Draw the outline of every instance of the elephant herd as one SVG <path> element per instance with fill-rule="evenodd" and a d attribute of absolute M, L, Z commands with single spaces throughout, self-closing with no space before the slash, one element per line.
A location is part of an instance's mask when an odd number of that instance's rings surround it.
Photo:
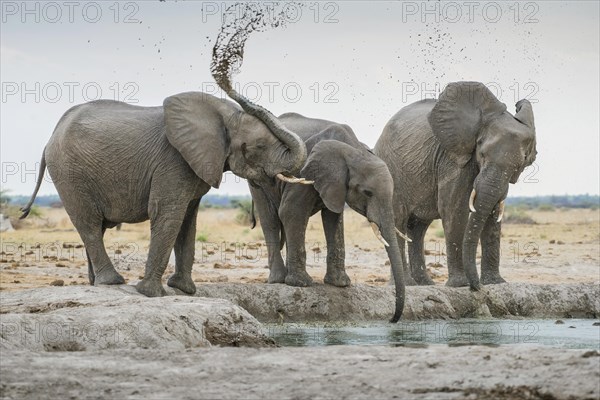
<path fill-rule="evenodd" d="M 441 218 L 446 237 L 449 275 L 447 286 L 469 286 L 477 291 L 481 285 L 505 282 L 498 271 L 501 221 L 509 183 L 515 183 L 522 171 L 536 159 L 536 142 L 532 105 L 526 100 L 518 101 L 514 117 L 484 84 L 473 82 L 450 83 L 437 100 L 429 99 L 410 104 L 392 117 L 372 150 L 359 141 L 349 125 L 287 113 L 277 117 L 233 90 L 227 92 L 235 102 L 195 91 L 168 97 L 160 107 L 141 107 L 115 101 L 102 100 L 74 106 L 62 116 L 43 152 L 38 181 L 30 202 L 23 209 L 22 219 L 29 213 L 47 167 L 69 216 L 86 246 L 90 284 L 122 284 L 125 280 L 114 268 L 103 243 L 104 231 L 119 224 L 151 220 L 151 239 L 144 277 L 135 288 L 147 297 L 165 295 L 161 280 L 173 249 L 176 262 L 175 271 L 166 284 L 192 295 L 196 289 L 191 276 L 194 261 L 196 221 L 200 199 L 211 187 L 218 188 L 225 170 L 247 179 L 268 248 L 269 282 L 308 287 L 313 281 L 306 271 L 305 233 L 308 219 L 320 210 L 327 243 L 326 284 L 344 287 L 351 284 L 345 268 L 343 211 L 346 205 L 365 217 L 387 250 L 396 292 L 396 305 L 392 322 L 397 322 L 403 311 L 406 285 L 432 285 L 425 268 L 423 243 L 425 232 L 433 220 Z M 477 273 L 475 257 L 478 241 L 482 241 L 481 281 Z M 280 254 L 286 245 L 286 261 Z M 408 263 L 404 244 L 408 243 Z"/>

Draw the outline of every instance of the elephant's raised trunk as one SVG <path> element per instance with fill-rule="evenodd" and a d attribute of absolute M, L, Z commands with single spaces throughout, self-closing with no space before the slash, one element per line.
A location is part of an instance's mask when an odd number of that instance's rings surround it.
<path fill-rule="evenodd" d="M 237 3 L 227 8 L 221 28 L 213 49 L 211 68 L 212 75 L 219 86 L 249 114 L 261 120 L 282 143 L 285 147 L 273 166 L 269 166 L 265 171 L 269 176 L 274 177 L 279 173 L 292 175 L 298 172 L 306 161 L 307 153 L 304 142 L 295 134 L 287 129 L 274 115 L 264 108 L 253 103 L 236 91 L 231 84 L 231 76 L 242 64 L 245 43 L 251 33 L 262 30 L 268 27 L 276 27 L 286 22 L 280 14 L 273 14 L 260 5 Z"/>
<path fill-rule="evenodd" d="M 286 175 L 294 175 L 299 172 L 306 160 L 307 152 L 305 144 L 296 134 L 289 130 L 269 111 L 263 107 L 252 102 L 240 94 L 228 85 L 224 87 L 219 84 L 233 100 L 239 103 L 242 108 L 249 114 L 254 116 L 262 121 L 269 129 L 287 148 L 277 165 L 273 167 L 272 175 L 274 176 L 278 173 L 282 173 Z"/>
<path fill-rule="evenodd" d="M 467 278 L 472 289 L 476 290 L 480 290 L 480 284 L 476 266 L 476 252 L 482 231 L 487 220 L 496 207 L 504 198 L 508 190 L 508 174 L 502 172 L 498 170 L 491 171 L 488 169 L 482 171 L 476 180 L 470 201 L 472 208 L 464 235 L 462 255 L 463 253 L 463 264 Z"/>
<path fill-rule="evenodd" d="M 219 87 L 226 92 L 228 96 L 234 100 L 249 114 L 261 120 L 277 138 L 281 141 L 285 148 L 275 165 L 267 166 L 266 171 L 268 175 L 274 177 L 279 173 L 283 173 L 289 175 L 294 175 L 300 170 L 306 160 L 307 152 L 304 142 L 294 133 L 289 130 L 269 111 L 263 107 L 252 102 L 244 96 L 237 92 L 232 86 L 228 74 L 222 71 L 229 71 L 229 64 L 230 60 L 224 58 L 211 69 L 212 74 Z M 216 53 L 216 46 L 213 52 Z"/>

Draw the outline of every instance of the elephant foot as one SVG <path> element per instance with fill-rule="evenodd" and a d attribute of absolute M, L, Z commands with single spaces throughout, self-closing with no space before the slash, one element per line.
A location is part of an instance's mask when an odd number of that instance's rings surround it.
<path fill-rule="evenodd" d="M 501 277 L 499 273 L 494 273 L 490 274 L 482 274 L 481 281 L 481 283 L 485 285 L 506 283 L 506 280 L 505 280 Z"/>
<path fill-rule="evenodd" d="M 270 273 L 268 279 L 268 283 L 285 283 L 287 272 L 286 268 L 283 266 L 275 266 L 275 265 L 271 268 Z"/>
<path fill-rule="evenodd" d="M 305 287 L 312 286 L 313 282 L 312 278 L 308 275 L 306 271 L 302 270 L 292 273 L 288 273 L 285 279 L 285 283 L 290 286 Z"/>
<path fill-rule="evenodd" d="M 415 281 L 417 285 L 422 286 L 431 285 L 435 285 L 435 284 L 431 278 L 430 278 L 426 272 L 420 271 L 417 274 L 413 273 L 412 277 Z"/>
<path fill-rule="evenodd" d="M 116 285 L 125 283 L 125 279 L 113 268 L 108 268 L 104 270 L 97 272 L 94 277 L 90 277 L 90 284 L 92 281 L 95 286 L 102 285 Z"/>
<path fill-rule="evenodd" d="M 453 275 L 449 277 L 448 281 L 446 282 L 446 286 L 451 287 L 465 287 L 470 286 L 469 282 L 465 275 L 463 274 L 456 274 L 458 275 Z"/>
<path fill-rule="evenodd" d="M 166 295 L 166 292 L 161 283 L 160 280 L 148 280 L 144 277 L 136 286 L 136 290 L 140 293 L 148 297 L 161 297 Z"/>
<path fill-rule="evenodd" d="M 175 273 L 168 280 L 167 285 L 170 287 L 176 288 L 182 291 L 187 294 L 191 295 L 195 294 L 196 290 L 196 286 L 191 278 L 191 276 Z"/>
<path fill-rule="evenodd" d="M 338 287 L 346 287 L 351 285 L 351 280 L 347 274 L 344 270 L 335 269 L 334 272 L 327 272 L 324 278 L 324 283 Z"/>

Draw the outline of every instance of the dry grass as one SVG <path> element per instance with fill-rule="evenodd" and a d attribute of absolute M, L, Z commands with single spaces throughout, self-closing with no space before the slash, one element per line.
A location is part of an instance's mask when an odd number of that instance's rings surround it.
<path fill-rule="evenodd" d="M 501 271 L 508 281 L 561 282 L 600 282 L 600 211 L 572 209 L 568 210 L 559 209 L 554 211 L 531 210 L 526 213 L 538 223 L 534 225 L 506 224 L 503 228 Z M 0 290 L 13 290 L 47 285 L 60 278 L 66 284 L 87 284 L 87 263 L 80 239 L 63 209 L 43 209 L 43 218 L 28 219 L 22 229 L 1 234 L 0 275 Z M 193 275 L 195 282 L 266 282 L 268 274 L 266 245 L 260 227 L 253 230 L 236 222 L 237 210 L 206 209 L 200 212 L 198 218 L 196 253 Z M 382 246 L 373 235 L 365 218 L 348 209 L 345 213 L 346 252 L 346 269 L 353 282 L 364 282 L 377 285 L 386 284 L 388 277 L 387 255 Z M 106 232 L 105 241 L 108 253 L 118 270 L 130 281 L 138 280 L 143 273 L 149 244 L 150 232 L 149 222 L 132 225 L 127 224 L 119 231 L 112 229 Z M 322 280 L 326 269 L 326 247 L 320 215 L 316 214 L 309 222 L 306 236 L 307 270 L 316 281 Z M 445 246 L 440 221 L 434 221 L 425 238 L 426 261 L 436 282 L 444 282 L 447 277 Z M 171 264 L 165 277 L 174 269 Z"/>

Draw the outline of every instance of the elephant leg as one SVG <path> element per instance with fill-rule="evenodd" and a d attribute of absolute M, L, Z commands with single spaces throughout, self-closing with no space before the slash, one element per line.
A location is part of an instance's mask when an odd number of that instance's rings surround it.
<path fill-rule="evenodd" d="M 86 249 L 86 254 L 88 265 L 88 279 L 91 286 L 94 286 L 95 276 L 90 256 L 88 251 Z"/>
<path fill-rule="evenodd" d="M 94 286 L 95 276 L 91 259 L 89 253 L 86 248 L 86 256 L 88 263 L 88 278 L 90 285 Z M 106 232 L 106 227 L 102 227 L 102 234 L 104 237 L 105 230 Z"/>
<path fill-rule="evenodd" d="M 281 222 L 277 213 L 275 206 L 270 203 L 267 197 L 261 189 L 250 186 L 252 196 L 260 221 L 261 228 L 266 241 L 268 256 L 268 264 L 270 271 L 268 283 L 284 283 L 287 272 L 281 253 L 281 236 L 282 232 L 281 227 Z"/>
<path fill-rule="evenodd" d="M 105 229 L 99 221 L 97 224 L 91 223 L 81 223 L 76 217 L 73 221 L 84 243 L 88 260 L 88 278 L 91 285 L 103 285 L 124 284 L 125 280 L 115 269 L 106 251 L 103 239 Z"/>
<path fill-rule="evenodd" d="M 183 221 L 187 210 L 187 206 L 182 207 L 174 200 L 155 200 L 150 199 L 149 214 L 151 217 L 151 231 L 150 248 L 145 270 L 144 278 L 136 285 L 136 289 L 141 293 L 149 297 L 155 297 L 164 296 L 166 293 L 162 285 L 161 280 L 177 238 L 182 227 Z"/>
<path fill-rule="evenodd" d="M 289 191 L 296 193 L 296 196 L 286 196 L 289 192 L 284 195 L 279 213 L 285 231 L 286 241 L 287 274 L 285 280 L 286 284 L 292 286 L 307 287 L 312 285 L 313 281 L 306 271 L 306 260 L 305 235 L 307 224 L 311 214 L 312 209 L 317 199 L 309 196 L 301 196 L 303 188 L 298 187 Z"/>
<path fill-rule="evenodd" d="M 469 286 L 469 283 L 465 274 L 462 261 L 462 246 L 464 233 L 463 224 L 453 218 L 442 219 L 446 241 L 446 248 L 448 269 L 449 277 L 446 286 L 453 287 L 460 287 Z"/>
<path fill-rule="evenodd" d="M 200 199 L 196 199 L 189 203 L 186 214 L 178 235 L 176 239 L 174 248 L 176 261 L 175 272 L 168 280 L 168 286 L 176 288 L 187 294 L 193 295 L 197 290 L 192 278 L 192 270 L 195 252 L 195 240 L 197 215 Z"/>
<path fill-rule="evenodd" d="M 426 270 L 424 251 L 424 238 L 431 221 L 422 221 L 412 217 L 408 234 L 412 241 L 408 246 L 411 274 L 418 285 L 434 285 Z"/>
<path fill-rule="evenodd" d="M 445 236 L 448 272 L 449 276 L 445 286 L 456 287 L 470 286 L 466 276 L 463 264 L 463 242 L 467 223 L 469 219 L 469 200 L 472 172 L 471 168 L 457 169 L 448 170 L 445 175 L 439 177 L 438 194 L 438 210 L 441 218 Z"/>
<path fill-rule="evenodd" d="M 324 279 L 324 283 L 340 287 L 345 287 L 350 285 L 351 281 L 345 270 L 345 251 L 344 234 L 343 213 L 335 213 L 325 208 L 321 210 L 321 214 L 327 245 L 327 271 Z"/>
<path fill-rule="evenodd" d="M 488 218 L 484 226 L 481 237 L 482 254 L 481 269 L 481 280 L 482 284 L 497 284 L 506 282 L 501 276 L 499 272 L 500 252 L 501 222 L 497 222 L 497 212 L 492 212 Z"/>

